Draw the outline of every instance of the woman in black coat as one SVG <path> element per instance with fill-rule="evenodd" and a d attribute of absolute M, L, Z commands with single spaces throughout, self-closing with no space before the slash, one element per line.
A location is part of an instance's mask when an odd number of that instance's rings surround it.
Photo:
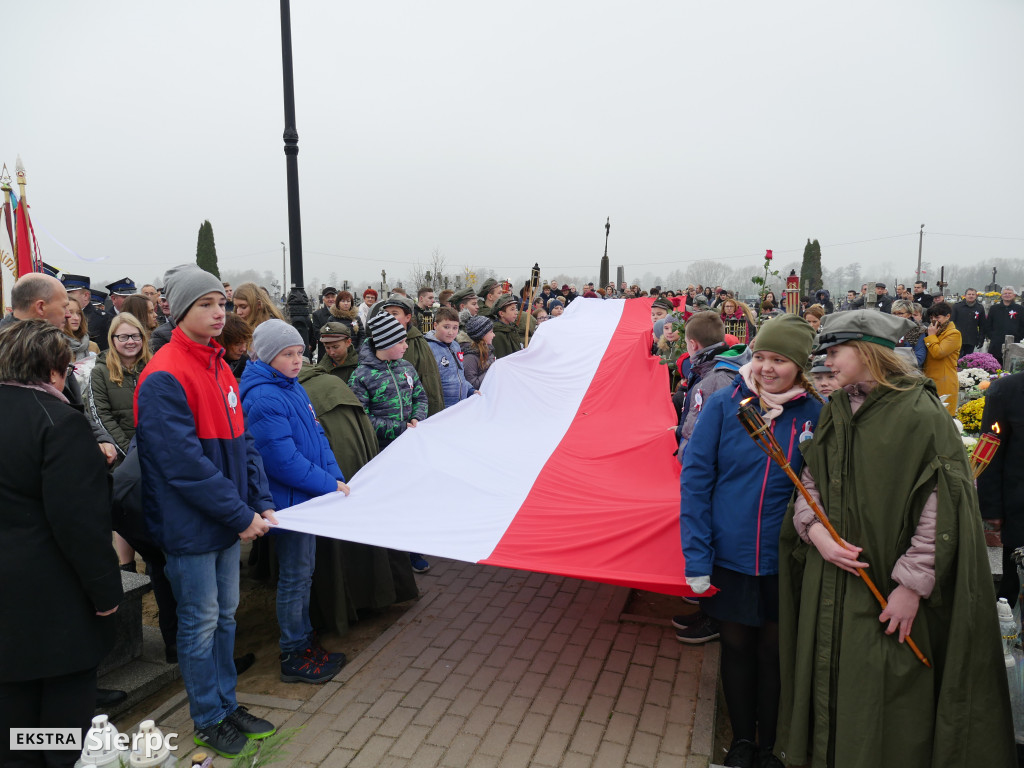
<path fill-rule="evenodd" d="M 13 323 L 0 331 L 0 413 L 4 413 L 4 439 L 0 444 L 0 588 L 0 718 L 4 728 L 87 728 L 95 706 L 97 665 L 113 644 L 115 612 L 122 595 L 121 580 L 111 539 L 110 504 L 106 465 L 83 413 L 69 405 L 62 393 L 72 356 L 61 330 L 39 319 Z M 74 751 L 9 751 L 9 739 L 0 739 L 0 765 L 73 765 L 78 756 Z"/>

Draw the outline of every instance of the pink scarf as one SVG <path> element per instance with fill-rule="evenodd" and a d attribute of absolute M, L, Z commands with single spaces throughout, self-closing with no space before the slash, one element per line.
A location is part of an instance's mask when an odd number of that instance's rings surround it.
<path fill-rule="evenodd" d="M 4 385 L 32 389 L 38 390 L 58 398 L 65 403 L 69 402 L 65 395 L 48 382 L 43 382 L 25 383 L 14 381 L 2 381 L 0 385 Z"/>
<path fill-rule="evenodd" d="M 788 391 L 777 394 L 762 392 L 754 380 L 751 372 L 752 366 L 750 362 L 738 369 L 748 388 L 753 392 L 758 395 L 764 414 L 765 421 L 771 421 L 782 413 L 784 404 L 801 395 L 806 394 L 804 387 L 797 383 Z"/>

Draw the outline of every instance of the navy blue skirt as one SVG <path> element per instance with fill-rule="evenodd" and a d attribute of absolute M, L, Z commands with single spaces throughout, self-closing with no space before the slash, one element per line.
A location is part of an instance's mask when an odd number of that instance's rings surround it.
<path fill-rule="evenodd" d="M 756 627 L 762 626 L 767 622 L 779 622 L 779 578 L 777 574 L 758 576 L 741 573 L 715 565 L 712 570 L 711 578 L 712 584 L 720 590 L 713 596 L 700 599 L 700 605 L 706 614 L 720 621 L 733 622 Z"/>

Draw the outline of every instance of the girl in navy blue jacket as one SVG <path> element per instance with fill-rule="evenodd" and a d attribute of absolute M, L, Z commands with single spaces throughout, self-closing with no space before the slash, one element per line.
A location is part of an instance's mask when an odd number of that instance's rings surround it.
<path fill-rule="evenodd" d="M 725 766 L 782 766 L 772 754 L 776 732 L 780 684 L 778 632 L 778 557 L 780 528 L 794 487 L 786 474 L 759 449 L 736 417 L 742 400 L 757 396 L 766 421 L 797 473 L 803 464 L 798 442 L 811 438 L 822 405 L 805 373 L 814 338 L 812 327 L 797 315 L 783 315 L 766 322 L 753 341 L 753 359 L 741 368 L 733 383 L 707 398 L 684 455 L 681 479 L 681 533 L 687 583 L 699 595 L 713 585 L 720 591 L 700 601 L 702 610 L 721 624 L 723 686 L 733 732 L 733 742 Z"/>
<path fill-rule="evenodd" d="M 337 491 L 347 494 L 349 490 L 309 399 L 297 379 L 303 363 L 304 344 L 298 331 L 283 321 L 272 319 L 260 324 L 253 333 L 252 351 L 256 358 L 247 364 L 239 383 L 249 428 L 266 469 L 272 495 L 279 510 L 318 496 Z M 281 633 L 281 681 L 323 683 L 334 677 L 345 663 L 345 655 L 328 653 L 316 642 L 309 616 L 310 593 L 315 562 L 316 539 L 315 535 L 281 530 L 275 537 L 279 566 L 277 593 L 277 615 Z"/>

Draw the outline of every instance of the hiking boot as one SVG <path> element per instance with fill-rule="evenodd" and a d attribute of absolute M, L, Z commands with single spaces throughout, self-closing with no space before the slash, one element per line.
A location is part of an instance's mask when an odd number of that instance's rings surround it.
<path fill-rule="evenodd" d="M 337 667 L 339 671 L 344 667 L 347 662 L 347 658 L 344 652 L 331 652 L 324 648 L 320 643 L 316 632 L 315 631 L 310 639 L 310 650 L 321 659 L 322 662 L 328 665 L 332 665 Z"/>
<path fill-rule="evenodd" d="M 429 564 L 422 555 L 415 553 L 409 553 L 410 560 L 413 572 L 421 574 L 427 572 L 431 569 Z"/>
<path fill-rule="evenodd" d="M 762 748 L 759 752 L 756 764 L 756 768 L 785 768 L 784 763 L 769 749 Z"/>
<path fill-rule="evenodd" d="M 308 648 L 301 652 L 282 654 L 280 679 L 284 682 L 304 682 L 314 684 L 324 683 L 336 676 L 340 669 L 337 665 L 328 665 L 323 658 L 314 652 L 312 648 Z"/>
<path fill-rule="evenodd" d="M 728 768 L 758 768 L 759 764 L 758 759 L 758 748 L 753 742 L 746 740 L 738 740 L 729 750 L 723 763 Z"/>
<path fill-rule="evenodd" d="M 235 726 L 230 719 L 226 718 L 217 724 L 208 728 L 197 730 L 194 735 L 194 743 L 212 750 L 222 757 L 233 758 L 250 753 L 255 749 L 255 745 L 242 733 Z"/>
<path fill-rule="evenodd" d="M 677 629 L 686 629 L 699 623 L 705 619 L 706 615 L 701 608 L 697 611 L 689 614 L 674 615 L 672 619 L 672 625 Z"/>
<path fill-rule="evenodd" d="M 680 629 L 676 631 L 676 637 L 678 641 L 688 644 L 702 644 L 719 638 L 720 634 L 718 621 L 706 615 L 705 615 L 702 620 L 684 629 Z"/>
<path fill-rule="evenodd" d="M 226 718 L 238 731 L 250 739 L 261 739 L 269 736 L 276 732 L 276 727 L 268 721 L 257 717 L 248 712 L 247 707 L 240 706 Z"/>

